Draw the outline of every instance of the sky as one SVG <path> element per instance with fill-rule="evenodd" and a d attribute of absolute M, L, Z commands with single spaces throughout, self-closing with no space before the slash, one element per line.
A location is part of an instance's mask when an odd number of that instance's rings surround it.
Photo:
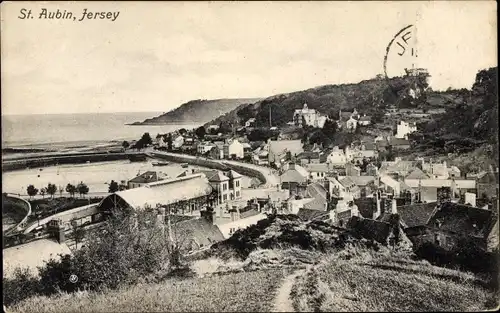
<path fill-rule="evenodd" d="M 21 114 L 168 111 L 189 100 L 201 99 L 267 97 L 277 94 L 301 90 L 328 84 L 355 83 L 382 73 L 387 44 L 406 25 L 413 25 L 411 36 L 419 56 L 411 61 L 400 61 L 392 49 L 388 58 L 388 69 L 394 74 L 409 64 L 429 69 L 432 89 L 470 88 L 478 70 L 497 65 L 496 1 L 420 2 L 140 2 L 1 2 L 1 62 L 2 114 Z M 85 8 L 90 12 L 120 12 L 116 20 L 79 20 Z M 72 12 L 76 19 L 62 20 L 38 19 L 43 7 L 50 11 Z M 32 11 L 33 19 L 20 19 L 22 8 Z"/>

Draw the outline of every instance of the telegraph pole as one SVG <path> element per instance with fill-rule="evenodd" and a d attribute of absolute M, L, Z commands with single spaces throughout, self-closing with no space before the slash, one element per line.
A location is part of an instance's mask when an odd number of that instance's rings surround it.
<path fill-rule="evenodd" d="M 269 105 L 269 125 L 270 129 L 272 126 L 271 111 L 271 105 Z"/>

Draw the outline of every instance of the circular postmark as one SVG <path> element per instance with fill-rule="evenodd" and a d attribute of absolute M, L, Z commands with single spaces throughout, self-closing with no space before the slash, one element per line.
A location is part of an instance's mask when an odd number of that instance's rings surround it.
<path fill-rule="evenodd" d="M 71 283 L 75 283 L 78 282 L 78 276 L 74 274 L 72 274 L 71 276 L 70 274 L 69 280 Z"/>
<path fill-rule="evenodd" d="M 414 24 L 410 24 L 399 30 L 386 47 L 386 51 L 383 65 L 385 78 L 388 84 L 395 93 L 399 90 L 398 86 L 393 82 L 393 78 L 398 77 L 406 77 L 411 82 L 409 90 L 412 97 L 418 96 L 418 93 L 422 91 L 427 87 L 429 74 L 425 68 L 418 67 L 417 30 Z"/>

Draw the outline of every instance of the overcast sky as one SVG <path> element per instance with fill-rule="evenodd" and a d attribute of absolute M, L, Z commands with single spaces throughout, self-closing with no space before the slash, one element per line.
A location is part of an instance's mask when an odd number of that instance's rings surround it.
<path fill-rule="evenodd" d="M 383 60 L 388 43 L 400 29 L 410 24 L 415 24 L 418 49 L 417 67 L 426 67 L 432 76 L 431 84 L 434 89 L 470 87 L 478 70 L 496 65 L 496 3 L 492 1 L 444 2 L 407 3 L 387 2 L 346 3 L 342 2 L 275 2 L 268 3 L 150 2 L 26 3 L 1 3 L 2 114 L 167 111 L 189 100 L 242 97 L 263 97 L 329 84 L 357 82 L 383 73 Z M 41 9 L 71 11 L 77 19 L 81 18 L 83 10 L 121 12 L 115 22 L 104 20 L 51 20 L 38 19 Z M 31 9 L 35 19 L 18 19 L 22 8 Z"/>

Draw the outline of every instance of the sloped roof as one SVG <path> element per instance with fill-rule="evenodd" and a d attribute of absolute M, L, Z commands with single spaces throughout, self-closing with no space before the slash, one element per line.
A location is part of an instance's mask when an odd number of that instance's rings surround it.
<path fill-rule="evenodd" d="M 147 171 L 130 180 L 129 181 L 129 182 L 136 183 L 146 183 L 155 182 L 159 180 L 159 179 L 158 175 L 156 171 Z"/>
<path fill-rule="evenodd" d="M 363 121 L 371 121 L 371 117 L 369 116 L 363 116 L 358 120 Z"/>
<path fill-rule="evenodd" d="M 117 192 L 107 197 L 119 196 L 122 199 L 131 207 L 135 209 L 140 209 L 147 205 L 154 207 L 158 204 L 166 205 L 183 200 L 195 198 L 210 194 L 212 190 L 207 178 L 200 174 L 194 174 L 183 177 L 165 180 L 153 183 L 140 187 Z"/>
<path fill-rule="evenodd" d="M 397 208 L 398 213 L 406 227 L 411 227 L 422 226 L 427 225 L 428 220 L 430 219 L 437 205 L 436 201 L 430 203 L 414 204 L 403 206 Z M 387 220 L 386 214 L 383 214 L 380 218 L 382 220 Z"/>
<path fill-rule="evenodd" d="M 390 145 L 395 146 L 410 145 L 410 144 L 409 140 L 404 139 L 400 138 L 394 138 L 390 140 Z"/>
<path fill-rule="evenodd" d="M 199 172 L 204 173 L 207 178 L 209 182 L 222 182 L 227 181 L 230 179 L 220 171 L 216 170 L 201 170 Z"/>
<path fill-rule="evenodd" d="M 366 186 L 371 183 L 376 181 L 374 176 L 346 176 L 348 177 L 358 186 Z"/>
<path fill-rule="evenodd" d="M 326 211 L 327 202 L 325 198 L 323 198 L 320 196 L 315 196 L 312 201 L 305 203 L 303 207 L 305 209 L 321 211 Z"/>
<path fill-rule="evenodd" d="M 399 182 L 391 177 L 386 175 L 384 175 L 380 177 L 380 182 L 388 186 L 389 186 L 394 189 L 396 186 L 400 186 L 400 182 Z"/>
<path fill-rule="evenodd" d="M 297 214 L 297 216 L 301 219 L 305 221 L 309 221 L 315 219 L 315 220 L 319 220 L 323 219 L 320 217 L 324 217 L 324 219 L 328 219 L 329 217 L 329 212 L 325 210 L 326 211 L 316 210 L 314 209 L 300 208 Z"/>
<path fill-rule="evenodd" d="M 388 242 L 388 239 L 391 232 L 391 225 L 388 223 L 370 219 L 365 219 L 354 216 L 348 221 L 346 226 L 350 231 L 363 237 L 368 239 L 372 239 L 380 243 L 385 244 Z"/>
<path fill-rule="evenodd" d="M 334 168 L 331 164 L 323 163 L 314 164 L 316 163 L 309 163 L 311 164 L 306 164 L 305 163 L 304 168 L 311 172 L 324 172 L 333 171 L 334 169 Z"/>
<path fill-rule="evenodd" d="M 243 212 L 240 213 L 240 217 L 241 219 L 246 218 L 260 214 L 260 212 L 254 209 L 250 209 L 250 210 Z"/>
<path fill-rule="evenodd" d="M 185 220 L 172 225 L 172 229 L 175 237 L 183 244 L 195 243 L 193 248 L 198 249 L 208 247 L 217 242 L 221 241 L 225 239 L 218 227 L 204 218 L 197 218 L 195 219 Z"/>
<path fill-rule="evenodd" d="M 430 176 L 423 172 L 420 168 L 416 167 L 408 176 L 405 177 L 408 179 L 429 179 L 430 177 Z"/>
<path fill-rule="evenodd" d="M 488 237 L 494 224 L 493 216 L 491 211 L 457 203 L 446 202 L 441 204 L 437 211 L 435 213 L 430 219 L 428 225 L 429 227 L 438 228 L 441 230 L 449 231 L 458 234 L 484 238 Z M 438 220 L 440 225 L 438 227 L 437 225 Z"/>
<path fill-rule="evenodd" d="M 416 166 L 415 167 L 416 162 L 412 161 L 401 160 L 397 162 L 382 162 L 380 170 L 381 173 L 407 173 L 413 170 Z"/>
<path fill-rule="evenodd" d="M 307 159 L 309 158 L 314 159 L 318 159 L 320 158 L 320 154 L 319 152 L 305 151 L 297 155 L 297 158 L 300 159 Z"/>
<path fill-rule="evenodd" d="M 298 165 L 295 165 L 294 169 L 289 169 L 283 173 L 280 177 L 281 182 L 306 182 L 309 174 L 304 168 Z"/>
<path fill-rule="evenodd" d="M 297 154 L 303 152 L 302 143 L 300 140 L 279 140 L 275 141 L 271 140 L 269 144 L 269 151 L 275 154 L 279 155 L 286 152 L 286 151 L 290 151 L 292 155 Z"/>
<path fill-rule="evenodd" d="M 37 266 L 44 266 L 44 261 L 48 261 L 52 258 L 57 259 L 59 258 L 58 254 L 71 254 L 71 251 L 65 243 L 61 244 L 51 239 L 40 239 L 28 243 L 3 249 L 3 263 L 4 277 L 11 277 L 16 267 L 27 267 L 32 274 L 38 275 L 38 271 Z"/>
<path fill-rule="evenodd" d="M 358 208 L 358 210 L 361 216 L 365 218 L 372 218 L 373 214 L 376 210 L 376 199 L 374 198 L 361 198 L 357 199 L 354 199 L 354 203 Z"/>
<path fill-rule="evenodd" d="M 230 170 L 226 172 L 226 176 L 230 178 L 231 179 L 235 179 L 243 177 L 242 175 L 233 170 Z"/>
<path fill-rule="evenodd" d="M 354 180 L 353 181 L 352 176 L 347 176 L 343 178 L 338 181 L 345 187 L 356 186 L 356 184 Z"/>
<path fill-rule="evenodd" d="M 327 190 L 319 183 L 315 182 L 316 183 L 309 184 L 306 189 L 306 192 L 312 197 L 320 197 L 324 199 L 326 199 Z"/>

